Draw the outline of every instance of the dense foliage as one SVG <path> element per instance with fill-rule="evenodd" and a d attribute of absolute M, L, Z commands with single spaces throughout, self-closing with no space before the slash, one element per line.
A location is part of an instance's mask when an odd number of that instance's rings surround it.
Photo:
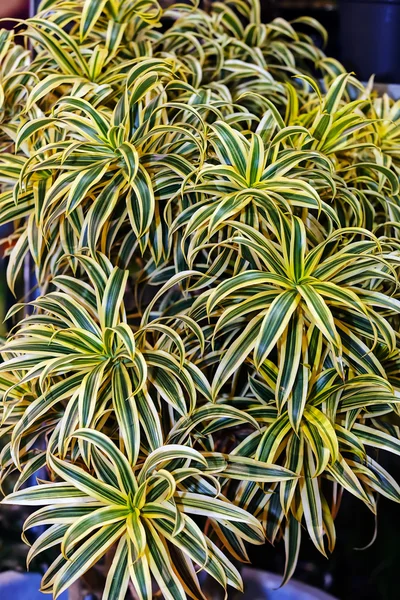
<path fill-rule="evenodd" d="M 400 103 L 377 95 L 319 49 L 327 34 L 310 18 L 261 24 L 257 0 L 214 2 L 210 15 L 189 3 L 162 10 L 154 0 L 43 0 L 38 16 L 0 33 L 0 224 L 14 223 L 8 241 L 8 286 L 16 291 L 23 266 L 31 260 L 40 293 L 27 307 L 17 302 L 8 315 L 17 323 L 1 350 L 0 385 L 1 390 L 2 480 L 17 476 L 14 491 L 3 502 L 42 506 L 25 522 L 25 532 L 36 525 L 50 525 L 31 546 L 28 559 L 49 548 L 61 545 L 60 553 L 43 578 L 42 589 L 56 596 L 98 562 L 107 573 L 103 600 L 123 600 L 130 584 L 140 600 L 151 600 L 154 587 L 168 600 L 204 599 L 197 573 L 202 569 L 224 586 L 242 587 L 240 575 L 232 561 L 248 561 L 245 544 L 284 539 L 287 557 L 284 582 L 295 572 L 302 534 L 309 536 L 323 555 L 335 548 L 335 519 L 344 489 L 375 512 L 379 493 L 400 502 L 400 487 L 378 461 L 377 448 L 400 454 L 399 415 L 400 119 Z M 39 485 L 26 488 L 25 483 L 42 468 Z"/>

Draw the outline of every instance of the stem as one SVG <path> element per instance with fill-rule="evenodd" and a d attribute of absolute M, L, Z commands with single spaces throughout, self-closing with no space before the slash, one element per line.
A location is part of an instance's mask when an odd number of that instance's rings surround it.
<path fill-rule="evenodd" d="M 81 584 L 79 579 L 73 583 L 70 587 L 69 590 L 69 594 L 68 596 L 69 600 L 83 600 L 83 593 Z"/>
<path fill-rule="evenodd" d="M 137 594 L 133 584 L 131 580 L 130 579 L 128 586 L 129 584 L 129 591 L 133 599 L 134 600 L 139 600 L 139 598 Z"/>

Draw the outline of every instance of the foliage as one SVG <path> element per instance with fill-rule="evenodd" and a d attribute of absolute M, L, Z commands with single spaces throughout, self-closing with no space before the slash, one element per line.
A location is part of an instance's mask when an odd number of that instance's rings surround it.
<path fill-rule="evenodd" d="M 231 560 L 248 562 L 245 544 L 284 539 L 287 559 L 283 582 L 294 573 L 304 531 L 323 555 L 335 548 L 335 520 L 343 490 L 353 494 L 375 514 L 379 493 L 400 502 L 400 487 L 378 462 L 378 449 L 400 454 L 399 409 L 399 222 L 399 102 L 376 97 L 371 83 L 365 87 L 313 43 L 316 37 L 325 42 L 326 31 L 310 18 L 261 24 L 257 0 L 214 3 L 210 14 L 189 3 L 161 9 L 154 0 L 43 0 L 38 15 L 17 26 L 25 47 L 16 43 L 13 33 L 1 31 L 0 224 L 13 223 L 15 229 L 8 239 L 8 285 L 14 292 L 23 266 L 31 259 L 41 294 L 26 307 L 19 301 L 8 314 L 17 323 L 1 349 L 1 482 L 18 474 L 14 490 L 3 503 L 42 506 L 28 518 L 24 528 L 50 525 L 31 546 L 28 561 L 46 549 L 61 545 L 60 554 L 44 576 L 41 589 L 57 596 L 107 554 L 104 600 L 124 599 L 130 582 L 141 600 L 151 599 L 154 584 L 166 599 L 204 598 L 196 572 L 203 569 L 223 586 L 241 589 L 240 575 Z M 26 489 L 26 481 L 45 467 L 46 479 Z"/>

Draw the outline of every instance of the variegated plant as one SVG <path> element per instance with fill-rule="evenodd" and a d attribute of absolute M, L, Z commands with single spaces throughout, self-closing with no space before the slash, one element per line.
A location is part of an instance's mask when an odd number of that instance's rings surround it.
<path fill-rule="evenodd" d="M 26 520 L 23 537 L 30 542 L 30 527 L 47 526 L 28 551 L 28 563 L 42 551 L 59 549 L 42 582 L 42 589 L 56 597 L 92 568 L 106 580 L 102 600 L 122 600 L 130 595 L 147 600 L 156 592 L 168 600 L 204 599 L 198 572 L 203 571 L 224 586 L 242 587 L 238 564 L 249 560 L 245 544 L 284 539 L 286 554 L 285 582 L 295 571 L 303 533 L 324 555 L 335 547 L 335 519 L 343 492 L 353 494 L 375 514 L 378 493 L 400 502 L 400 487 L 380 464 L 375 449 L 400 454 L 399 408 L 400 390 L 400 286 L 399 103 L 377 95 L 316 46 L 308 30 L 325 42 L 327 32 L 311 18 L 261 23 L 258 0 L 215 2 L 208 13 L 189 3 L 160 7 L 155 0 L 43 0 L 36 16 L 17 26 L 19 46 L 12 33 L 0 31 L 0 224 L 14 224 L 7 240 L 9 288 L 18 295 L 23 267 L 34 270 L 39 293 L 17 301 L 9 312 L 10 334 L 0 350 L 1 483 L 15 488 L 2 502 L 41 507 Z"/>

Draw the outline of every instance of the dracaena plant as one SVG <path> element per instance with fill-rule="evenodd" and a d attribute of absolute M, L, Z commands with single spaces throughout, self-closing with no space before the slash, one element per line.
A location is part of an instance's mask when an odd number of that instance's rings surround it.
<path fill-rule="evenodd" d="M 19 46 L 11 32 L 0 34 L 0 223 L 14 225 L 6 241 L 8 285 L 18 299 L 9 312 L 10 334 L 1 347 L 0 380 L 1 485 L 8 493 L 3 502 L 41 507 L 28 517 L 22 538 L 31 545 L 28 563 L 46 550 L 54 556 L 42 582 L 42 590 L 56 597 L 78 579 L 105 581 L 102 600 L 151 599 L 154 593 L 169 600 L 204 599 L 200 570 L 224 586 L 242 587 L 238 564 L 249 561 L 246 545 L 284 540 L 286 563 L 283 582 L 294 574 L 304 534 L 325 554 L 335 549 L 335 520 L 343 493 L 352 494 L 375 514 L 379 493 L 399 503 L 400 487 L 379 463 L 378 449 L 400 455 L 399 230 L 398 102 L 376 96 L 371 82 L 365 87 L 321 50 L 327 32 L 311 18 L 262 24 L 257 0 L 215 2 L 207 13 L 192 2 L 161 7 L 151 0 L 43 0 L 37 16 L 17 25 Z M 38 285 L 30 297 L 20 297 L 22 267 L 33 270 Z M 33 540 L 30 528 L 45 527 L 40 536 Z"/>

